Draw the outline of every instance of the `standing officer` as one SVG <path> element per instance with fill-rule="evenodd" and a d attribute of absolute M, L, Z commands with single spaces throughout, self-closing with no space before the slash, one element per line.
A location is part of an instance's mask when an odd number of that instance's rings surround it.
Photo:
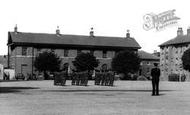
<path fill-rule="evenodd" d="M 160 72 L 160 68 L 159 70 L 158 65 L 159 64 L 155 63 L 154 64 L 155 67 L 151 70 L 152 82 L 152 96 L 157 95 L 159 95 L 159 82 Z"/>

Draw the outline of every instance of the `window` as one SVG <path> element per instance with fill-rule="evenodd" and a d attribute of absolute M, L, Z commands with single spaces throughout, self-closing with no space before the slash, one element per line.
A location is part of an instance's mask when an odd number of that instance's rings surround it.
<path fill-rule="evenodd" d="M 103 56 L 101 57 L 106 58 L 107 58 L 107 51 L 103 51 Z"/>
<path fill-rule="evenodd" d="M 81 54 L 82 51 L 81 50 L 77 50 L 77 55 Z"/>
<path fill-rule="evenodd" d="M 64 51 L 64 57 L 68 57 L 69 51 L 70 50 L 66 49 Z"/>
<path fill-rule="evenodd" d="M 27 55 L 27 47 L 22 47 L 22 55 L 25 56 Z"/>

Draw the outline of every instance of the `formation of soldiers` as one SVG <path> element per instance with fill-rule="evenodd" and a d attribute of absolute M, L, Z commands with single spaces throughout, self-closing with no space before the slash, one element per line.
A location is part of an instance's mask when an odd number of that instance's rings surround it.
<path fill-rule="evenodd" d="M 114 72 L 113 72 L 109 70 L 103 70 L 99 71 L 101 70 L 96 70 L 95 77 L 95 85 L 109 86 L 113 86 L 114 82 Z"/>
<path fill-rule="evenodd" d="M 114 82 L 114 72 L 113 72 L 109 70 L 96 70 L 95 72 L 95 76 L 94 81 L 95 79 L 95 85 L 108 86 L 113 86 Z M 88 84 L 89 75 L 90 77 L 92 74 L 92 72 L 84 71 L 82 72 L 73 72 L 71 76 L 71 85 L 83 86 L 87 86 Z M 56 72 L 55 75 L 54 81 L 54 85 L 60 85 L 64 86 L 66 83 L 67 78 L 68 80 L 68 73 L 65 71 L 61 71 L 63 72 Z"/>
<path fill-rule="evenodd" d="M 54 81 L 54 85 L 60 85 L 64 86 L 66 83 L 66 79 L 67 77 L 65 76 L 69 76 L 68 75 L 66 71 L 61 71 L 63 72 L 56 72 L 55 74 Z"/>
<path fill-rule="evenodd" d="M 71 84 L 73 85 L 77 85 L 80 86 L 78 85 L 83 86 L 87 86 L 88 85 L 88 81 L 89 73 L 88 71 L 83 71 L 85 72 L 73 72 L 71 79 L 72 79 L 72 80 Z"/>

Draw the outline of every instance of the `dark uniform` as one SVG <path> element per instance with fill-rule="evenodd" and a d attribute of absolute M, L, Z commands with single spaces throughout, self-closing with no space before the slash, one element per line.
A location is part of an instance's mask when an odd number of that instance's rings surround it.
<path fill-rule="evenodd" d="M 77 86 L 80 85 L 80 80 L 81 82 L 80 77 L 80 76 L 79 72 L 76 72 L 75 79 L 75 83 Z"/>
<path fill-rule="evenodd" d="M 109 81 L 110 79 L 109 83 L 109 86 L 113 86 L 114 82 L 114 73 L 115 72 L 111 71 L 109 72 L 110 76 Z"/>
<path fill-rule="evenodd" d="M 106 70 L 102 70 L 101 73 L 101 85 L 104 86 L 105 86 L 105 85 L 107 74 L 108 71 Z"/>
<path fill-rule="evenodd" d="M 84 84 L 82 85 L 87 86 L 88 84 L 88 79 L 89 75 L 90 75 L 88 71 L 85 71 L 83 74 L 84 80 Z"/>
<path fill-rule="evenodd" d="M 105 86 L 109 86 L 110 79 L 110 75 L 112 75 L 108 72 L 106 72 L 105 77 Z"/>
<path fill-rule="evenodd" d="M 156 63 L 153 65 L 156 67 L 151 70 L 152 82 L 152 95 L 159 95 L 159 80 L 160 74 L 160 70 L 157 66 L 159 65 Z"/>
<path fill-rule="evenodd" d="M 101 79 L 101 74 L 99 70 L 96 70 L 95 75 L 95 85 L 100 85 Z"/>
<path fill-rule="evenodd" d="M 71 80 L 72 78 L 72 80 L 71 84 L 74 85 L 76 85 L 76 76 L 77 76 L 76 72 L 73 72 L 72 75 Z"/>
<path fill-rule="evenodd" d="M 60 72 L 56 72 L 55 75 L 54 81 L 54 85 L 60 85 L 64 86 L 66 83 L 66 72 L 64 71 Z"/>

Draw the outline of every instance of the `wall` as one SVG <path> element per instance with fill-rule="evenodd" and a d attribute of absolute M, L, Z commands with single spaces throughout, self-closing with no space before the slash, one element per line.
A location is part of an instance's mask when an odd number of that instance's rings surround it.
<path fill-rule="evenodd" d="M 10 52 L 10 67 L 13 69 L 15 69 L 15 75 L 19 74 L 17 73 L 23 73 L 26 77 L 28 74 L 32 74 L 32 70 L 33 68 L 33 73 L 37 73 L 34 67 L 32 67 L 33 63 L 34 63 L 35 57 L 39 55 L 39 53 L 46 51 L 50 51 L 52 49 L 45 48 L 41 48 L 39 51 L 37 48 L 29 47 L 27 49 L 27 55 L 25 56 L 22 55 L 22 47 L 20 46 L 18 47 L 17 47 L 11 51 Z M 69 65 L 72 69 L 73 67 L 73 66 L 72 62 L 77 55 L 77 49 L 69 49 L 68 57 L 64 57 L 64 49 L 54 49 L 54 51 L 62 60 L 62 66 L 65 63 L 69 63 Z M 98 68 L 100 69 L 103 64 L 107 64 L 109 69 L 110 67 L 111 69 L 111 61 L 112 59 L 115 55 L 115 51 L 107 51 L 107 58 L 103 58 L 102 55 L 103 55 L 103 51 L 101 50 L 95 50 L 94 53 L 94 57 L 95 55 L 100 62 L 100 63 Z M 85 49 L 81 51 L 84 52 L 90 52 L 90 50 L 86 49 Z"/>
<path fill-rule="evenodd" d="M 190 49 L 190 44 L 186 44 L 184 45 L 173 45 L 164 47 L 160 49 L 160 64 L 161 72 L 161 76 L 164 80 L 168 80 L 168 75 L 174 73 L 179 74 L 180 76 L 184 74 L 186 75 L 187 81 L 190 81 L 190 76 L 189 78 L 190 73 L 184 70 L 182 66 L 182 62 L 181 58 L 185 50 L 186 51 L 189 47 Z"/>

